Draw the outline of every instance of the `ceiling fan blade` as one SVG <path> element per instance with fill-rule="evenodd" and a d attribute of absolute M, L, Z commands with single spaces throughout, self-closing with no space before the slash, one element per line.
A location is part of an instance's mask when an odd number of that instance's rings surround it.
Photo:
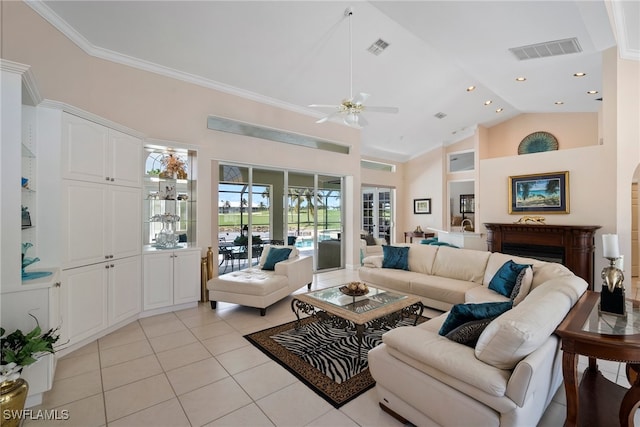
<path fill-rule="evenodd" d="M 373 106 L 364 106 L 364 110 L 368 112 L 373 112 L 390 113 L 394 113 L 394 114 L 399 112 L 399 108 L 397 107 L 393 107 Z"/>
<path fill-rule="evenodd" d="M 365 101 L 370 95 L 371 94 L 364 93 L 360 93 L 354 97 L 352 101 L 353 104 L 363 104 Z"/>
<path fill-rule="evenodd" d="M 316 104 L 311 104 L 307 106 L 313 108 L 331 108 L 338 109 L 339 107 L 338 105 L 334 105 Z"/>

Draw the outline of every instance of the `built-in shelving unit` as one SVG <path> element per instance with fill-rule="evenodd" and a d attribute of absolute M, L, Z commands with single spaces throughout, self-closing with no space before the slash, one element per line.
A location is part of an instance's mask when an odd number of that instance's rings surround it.
<path fill-rule="evenodd" d="M 196 156 L 194 151 L 169 148 L 146 147 L 145 152 L 146 157 L 145 164 L 145 173 L 143 181 L 143 244 L 153 246 L 156 242 L 156 237 L 163 227 L 162 222 L 154 221 L 153 217 L 159 215 L 175 215 L 180 218 L 175 225 L 175 231 L 179 238 L 179 243 L 194 243 L 196 239 L 196 181 L 193 167 Z M 169 154 L 178 157 L 185 165 L 184 175 L 179 177 L 165 171 L 162 165 L 162 159 Z"/>

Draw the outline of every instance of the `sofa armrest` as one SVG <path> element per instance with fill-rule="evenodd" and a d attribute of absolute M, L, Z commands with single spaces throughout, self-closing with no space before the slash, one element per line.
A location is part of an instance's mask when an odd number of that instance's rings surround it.
<path fill-rule="evenodd" d="M 555 391 L 562 381 L 561 368 L 560 341 L 557 336 L 551 335 L 547 341 L 536 350 L 517 364 L 508 382 L 505 394 L 519 406 L 523 407 L 528 399 L 540 395 L 548 395 L 553 396 Z"/>
<path fill-rule="evenodd" d="M 276 263 L 275 266 L 274 273 L 278 275 L 287 276 L 289 285 L 298 288 L 313 282 L 313 266 L 312 257 L 306 256 L 297 256 L 297 257 Z"/>

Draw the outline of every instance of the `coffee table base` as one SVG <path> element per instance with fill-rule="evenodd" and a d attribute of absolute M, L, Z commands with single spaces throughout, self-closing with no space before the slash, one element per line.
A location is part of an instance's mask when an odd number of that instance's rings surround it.
<path fill-rule="evenodd" d="M 387 314 L 363 324 L 355 323 L 349 320 L 317 308 L 313 305 L 303 301 L 294 298 L 291 303 L 291 307 L 297 319 L 297 324 L 296 329 L 300 328 L 301 314 L 312 316 L 324 322 L 331 322 L 332 327 L 340 329 L 348 329 L 355 330 L 358 341 L 358 363 L 361 359 L 361 352 L 363 337 L 365 329 L 378 330 L 387 327 L 395 327 L 401 320 L 414 317 L 413 326 L 416 326 L 418 320 L 422 315 L 424 308 L 423 304 L 420 302 L 413 304 L 395 312 Z"/>

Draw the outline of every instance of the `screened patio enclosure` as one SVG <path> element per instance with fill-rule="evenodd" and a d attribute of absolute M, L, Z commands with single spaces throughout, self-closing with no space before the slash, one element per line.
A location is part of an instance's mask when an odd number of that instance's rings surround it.
<path fill-rule="evenodd" d="M 218 202 L 220 274 L 237 269 L 246 268 L 257 263 L 265 244 L 294 244 L 303 255 L 313 256 L 315 270 L 343 267 L 343 242 L 341 238 L 343 231 L 342 193 L 343 179 L 336 176 L 262 168 L 243 165 L 221 164 L 219 170 Z"/>

